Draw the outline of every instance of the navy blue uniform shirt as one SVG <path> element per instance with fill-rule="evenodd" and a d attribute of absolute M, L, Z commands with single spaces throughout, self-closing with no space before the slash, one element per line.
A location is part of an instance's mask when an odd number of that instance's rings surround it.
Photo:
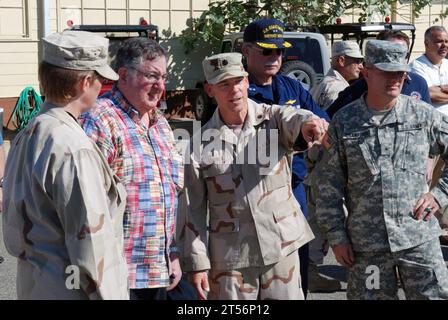
<path fill-rule="evenodd" d="M 275 75 L 272 79 L 272 85 L 259 86 L 254 83 L 249 76 L 250 85 L 248 91 L 249 98 L 259 103 L 296 106 L 311 111 L 316 115 L 329 121 L 329 117 L 326 112 L 321 109 L 313 100 L 309 93 L 298 81 L 282 75 Z M 307 216 L 306 194 L 302 183 L 303 183 L 307 171 L 305 163 L 303 159 L 303 154 L 299 153 L 293 157 L 292 170 L 292 188 L 295 196 L 302 208 L 303 213 Z"/>

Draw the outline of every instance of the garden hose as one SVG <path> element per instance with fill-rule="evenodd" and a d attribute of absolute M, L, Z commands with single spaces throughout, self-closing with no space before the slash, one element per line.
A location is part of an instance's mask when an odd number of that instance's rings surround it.
<path fill-rule="evenodd" d="M 24 128 L 34 116 L 36 116 L 39 111 L 43 101 L 39 94 L 35 91 L 33 87 L 27 86 L 21 93 L 18 99 L 10 118 L 7 123 L 6 127 L 7 129 L 11 120 L 16 132 L 18 132 Z"/>

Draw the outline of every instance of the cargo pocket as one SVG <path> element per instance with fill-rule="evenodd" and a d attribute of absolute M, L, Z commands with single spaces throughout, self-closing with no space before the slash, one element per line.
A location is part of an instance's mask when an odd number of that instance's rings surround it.
<path fill-rule="evenodd" d="M 289 201 L 279 205 L 277 209 L 273 210 L 273 217 L 280 237 L 282 250 L 292 244 L 302 236 L 303 230 L 303 226 L 301 225 L 300 220 L 302 214 L 298 208 Z"/>
<path fill-rule="evenodd" d="M 287 174 L 288 170 L 287 166 L 290 164 L 286 161 L 286 158 L 282 158 L 276 165 L 273 169 L 270 170 L 270 174 L 265 175 L 263 180 L 267 191 L 272 191 L 282 187 L 286 186 L 290 183 L 290 179 Z"/>

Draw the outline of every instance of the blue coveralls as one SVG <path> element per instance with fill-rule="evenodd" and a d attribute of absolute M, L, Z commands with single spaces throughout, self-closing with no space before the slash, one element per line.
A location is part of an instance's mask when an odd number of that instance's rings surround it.
<path fill-rule="evenodd" d="M 272 79 L 272 85 L 259 86 L 254 83 L 249 76 L 250 85 L 248 91 L 249 98 L 259 103 L 296 106 L 311 111 L 316 115 L 329 121 L 329 117 L 325 111 L 321 110 L 319 106 L 315 103 L 309 93 L 298 81 L 282 75 L 275 75 Z M 308 214 L 306 194 L 303 183 L 307 170 L 302 153 L 294 155 L 292 163 L 292 189 L 295 197 L 298 201 L 306 218 Z M 308 285 L 308 244 L 299 248 L 302 282 L 302 288 L 306 297 Z"/>

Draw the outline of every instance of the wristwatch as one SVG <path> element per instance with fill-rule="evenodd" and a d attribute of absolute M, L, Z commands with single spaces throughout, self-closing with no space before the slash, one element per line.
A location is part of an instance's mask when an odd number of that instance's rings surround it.
<path fill-rule="evenodd" d="M 0 179 L 0 188 L 4 188 L 3 187 L 4 178 L 2 176 Z"/>

